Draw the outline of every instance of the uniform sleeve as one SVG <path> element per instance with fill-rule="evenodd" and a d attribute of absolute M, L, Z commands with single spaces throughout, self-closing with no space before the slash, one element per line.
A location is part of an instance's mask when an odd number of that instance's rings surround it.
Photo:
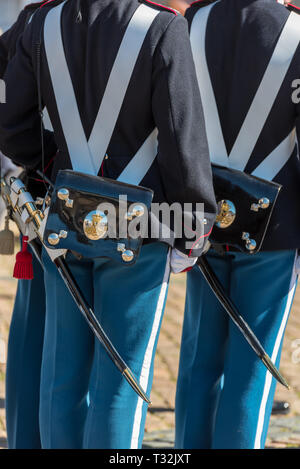
<path fill-rule="evenodd" d="M 192 215 L 194 224 L 198 211 L 195 203 L 204 205 L 206 223 L 204 233 L 195 233 L 195 243 L 186 248 L 186 239 L 178 239 L 176 247 L 189 255 L 198 256 L 202 253 L 204 238 L 208 236 L 212 229 L 216 214 L 216 202 L 213 188 L 211 168 L 201 100 L 189 38 L 187 22 L 182 16 L 176 16 L 169 25 L 155 53 L 154 69 L 153 108 L 154 117 L 159 133 L 159 144 L 158 163 L 167 200 L 169 204 L 179 202 L 185 211 L 185 203 L 193 206 Z M 185 213 L 188 221 L 190 213 Z"/>
<path fill-rule="evenodd" d="M 38 100 L 37 83 L 31 58 L 32 48 L 32 22 L 26 29 L 23 35 L 18 42 L 16 53 L 9 62 L 3 78 L 6 85 L 6 104 L 0 104 L 0 150 L 17 164 L 31 169 L 39 167 L 41 163 L 41 137 L 40 118 L 38 104 Z M 57 149 L 52 132 L 44 130 L 45 165 L 57 151 Z"/>
<path fill-rule="evenodd" d="M 24 9 L 20 14 L 16 22 L 6 31 L 1 35 L 0 40 L 0 76 L 3 76 L 7 66 L 9 59 L 15 54 L 17 41 L 21 33 L 23 32 L 25 25 L 26 14 Z"/>
<path fill-rule="evenodd" d="M 3 45 L 5 49 L 7 57 L 7 62 L 13 57 L 16 51 L 17 42 L 19 38 L 23 32 L 25 27 L 28 14 L 25 8 L 19 15 L 16 21 L 8 30 L 3 33 L 1 37 Z"/>

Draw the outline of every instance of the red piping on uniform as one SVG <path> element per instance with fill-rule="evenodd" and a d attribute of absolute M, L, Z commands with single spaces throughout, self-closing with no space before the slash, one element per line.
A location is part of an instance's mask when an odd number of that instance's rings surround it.
<path fill-rule="evenodd" d="M 54 1 L 55 0 L 48 0 L 39 7 L 41 8 L 47 4 Z"/>
<path fill-rule="evenodd" d="M 24 10 L 25 10 L 31 7 L 39 5 L 40 6 L 42 5 L 40 4 L 45 2 L 31 2 L 33 3 L 27 4 L 24 6 Z"/>
<path fill-rule="evenodd" d="M 300 8 L 297 6 L 291 3 L 288 3 L 287 6 L 291 6 L 291 7 L 296 9 L 299 10 L 300 10 Z"/>
<path fill-rule="evenodd" d="M 192 247 L 189 253 L 188 257 L 191 257 L 191 254 L 194 247 L 198 242 L 200 239 L 205 238 L 209 236 L 210 236 L 211 233 L 213 229 L 213 227 L 212 227 L 209 232 L 205 235 L 200 236 L 194 243 L 192 246 Z"/>
<path fill-rule="evenodd" d="M 177 12 L 174 10 L 165 6 L 154 2 L 149 0 L 145 0 L 146 2 L 154 5 L 157 6 L 164 8 L 164 9 L 173 13 L 177 16 Z"/>
<path fill-rule="evenodd" d="M 198 3 L 201 3 L 206 0 L 197 0 L 193 2 L 189 5 L 192 6 Z"/>

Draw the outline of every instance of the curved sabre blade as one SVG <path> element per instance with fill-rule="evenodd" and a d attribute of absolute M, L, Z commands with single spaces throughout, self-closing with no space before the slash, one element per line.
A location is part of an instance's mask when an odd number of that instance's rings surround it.
<path fill-rule="evenodd" d="M 149 404 L 151 404 L 151 402 L 146 395 L 140 386 L 137 382 L 129 368 L 126 368 L 123 373 L 123 375 L 127 381 L 136 392 L 143 400 Z"/>
<path fill-rule="evenodd" d="M 279 382 L 288 389 L 290 389 L 290 387 L 286 380 L 285 379 L 274 365 L 270 358 L 266 353 L 261 359 L 264 364 L 268 369 L 270 372 L 277 380 Z"/>
<path fill-rule="evenodd" d="M 240 330 L 254 351 L 275 379 L 288 389 L 290 388 L 286 380 L 275 366 L 252 330 L 240 314 L 230 298 L 228 296 L 219 280 L 204 255 L 198 259 L 197 264 L 208 284 L 213 292 L 233 321 Z"/>
<path fill-rule="evenodd" d="M 91 308 L 86 302 L 74 278 L 65 261 L 62 257 L 58 257 L 54 262 L 64 282 L 78 307 L 90 326 L 95 335 L 101 343 L 115 365 L 119 370 L 132 388 L 143 400 L 149 404 L 151 404 L 151 402 L 144 392 L 131 371 L 119 354 L 104 331 Z"/>

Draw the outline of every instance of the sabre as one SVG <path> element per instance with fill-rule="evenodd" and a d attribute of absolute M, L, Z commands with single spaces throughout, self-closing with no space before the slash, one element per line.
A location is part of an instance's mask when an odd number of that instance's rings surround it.
<path fill-rule="evenodd" d="M 77 306 L 95 335 L 102 345 L 110 358 L 132 388 L 146 403 L 151 404 L 151 402 L 137 381 L 132 372 L 120 355 L 106 334 L 98 320 L 91 306 L 87 303 L 63 256 L 59 254 L 53 261 L 61 277 L 68 289 Z M 22 233 L 20 225 L 23 212 L 25 209 L 29 222 L 26 220 L 26 225 L 32 224 L 33 230 L 43 245 L 43 239 L 42 232 L 45 216 L 43 212 L 37 208 L 26 188 L 23 182 L 19 179 L 12 177 L 9 183 L 17 185 L 18 189 L 17 196 L 22 196 L 25 203 L 20 207 L 18 203 L 14 204 L 11 198 L 11 189 L 3 177 L 1 180 L 1 195 L 14 220 Z M 31 241 L 34 253 L 41 262 L 41 257 L 34 241 Z"/>
<path fill-rule="evenodd" d="M 210 266 L 204 254 L 203 256 L 198 259 L 197 264 L 199 268 L 211 289 L 230 317 L 242 333 L 254 351 L 275 379 L 289 390 L 290 386 L 273 363 L 256 336 L 248 324 L 242 317 L 234 304 L 227 294 L 212 268 Z"/>

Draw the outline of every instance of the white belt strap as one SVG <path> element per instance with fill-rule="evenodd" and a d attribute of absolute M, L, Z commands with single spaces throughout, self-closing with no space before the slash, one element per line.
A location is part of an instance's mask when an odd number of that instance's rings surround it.
<path fill-rule="evenodd" d="M 157 141 L 158 132 L 156 128 L 150 135 L 133 158 L 131 160 L 118 178 L 118 181 L 123 182 L 134 185 L 139 185 L 142 180 L 150 168 L 156 156 L 158 144 Z"/>
<path fill-rule="evenodd" d="M 192 48 L 203 106 L 210 152 L 212 162 L 240 170 L 244 170 L 252 153 L 274 103 L 300 41 L 300 17 L 294 13 L 290 14 L 280 36 L 266 71 L 245 119 L 243 123 L 236 141 L 229 156 L 227 152 L 222 131 L 214 93 L 209 73 L 206 57 L 205 41 L 207 24 L 210 13 L 215 4 L 199 9 L 194 18 L 191 29 L 191 38 Z M 290 147 L 287 143 L 292 141 L 290 135 L 270 156 L 282 150 L 290 151 Z M 277 164 L 285 164 L 291 153 L 283 155 L 281 159 L 277 157 Z M 283 166 L 275 168 L 272 172 L 277 174 Z"/>
<path fill-rule="evenodd" d="M 206 30 L 209 15 L 214 5 L 215 4 L 199 9 L 193 19 L 191 27 L 190 36 L 192 50 L 201 97 L 203 109 L 210 156 L 213 163 L 228 167 L 228 156 L 218 113 L 217 106 L 206 59 L 206 50 L 205 46 Z"/>
<path fill-rule="evenodd" d="M 229 157 L 231 167 L 238 169 L 243 170 L 247 163 L 255 146 L 263 128 L 280 89 L 300 41 L 300 17 L 296 14 L 292 12 L 289 16 L 278 41 L 264 76 L 254 99 Z"/>
<path fill-rule="evenodd" d="M 94 159 L 94 163 L 97 168 L 100 168 L 103 159 L 105 155 L 122 106 L 123 102 L 132 74 L 133 70 L 146 35 L 151 25 L 159 12 L 142 4 L 137 9 L 132 18 L 126 31 L 119 50 L 111 72 L 95 123 L 94 127 L 89 140 L 89 145 Z"/>
<path fill-rule="evenodd" d="M 97 169 L 94 165 L 80 117 L 74 92 L 64 52 L 62 39 L 60 19 L 61 19 L 61 13 L 65 3 L 63 3 L 58 6 L 50 10 L 45 19 L 44 32 L 44 38 L 45 50 L 57 107 L 61 123 L 62 128 L 72 164 L 74 170 L 91 174 L 97 174 Z"/>
<path fill-rule="evenodd" d="M 112 136 L 137 59 L 146 35 L 159 12 L 145 5 L 140 5 L 135 12 L 125 33 L 108 81 L 94 126 L 88 142 L 85 135 L 79 113 L 75 95 L 64 52 L 61 27 L 61 15 L 65 2 L 49 11 L 45 20 L 44 37 L 46 54 L 57 105 L 62 127 L 74 170 L 92 174 L 97 174 L 104 158 Z M 126 171 L 128 178 L 135 180 L 142 179 L 155 159 L 157 151 L 157 143 L 153 141 L 157 133 L 153 132 L 148 138 L 138 153 L 131 161 L 131 171 Z M 137 161 L 137 173 L 135 174 L 135 165 L 133 161 Z"/>
<path fill-rule="evenodd" d="M 295 127 L 292 131 L 281 143 L 273 152 L 266 157 L 252 173 L 253 175 L 269 181 L 273 180 L 280 171 L 288 161 L 295 147 L 296 141 L 296 131 Z"/>

